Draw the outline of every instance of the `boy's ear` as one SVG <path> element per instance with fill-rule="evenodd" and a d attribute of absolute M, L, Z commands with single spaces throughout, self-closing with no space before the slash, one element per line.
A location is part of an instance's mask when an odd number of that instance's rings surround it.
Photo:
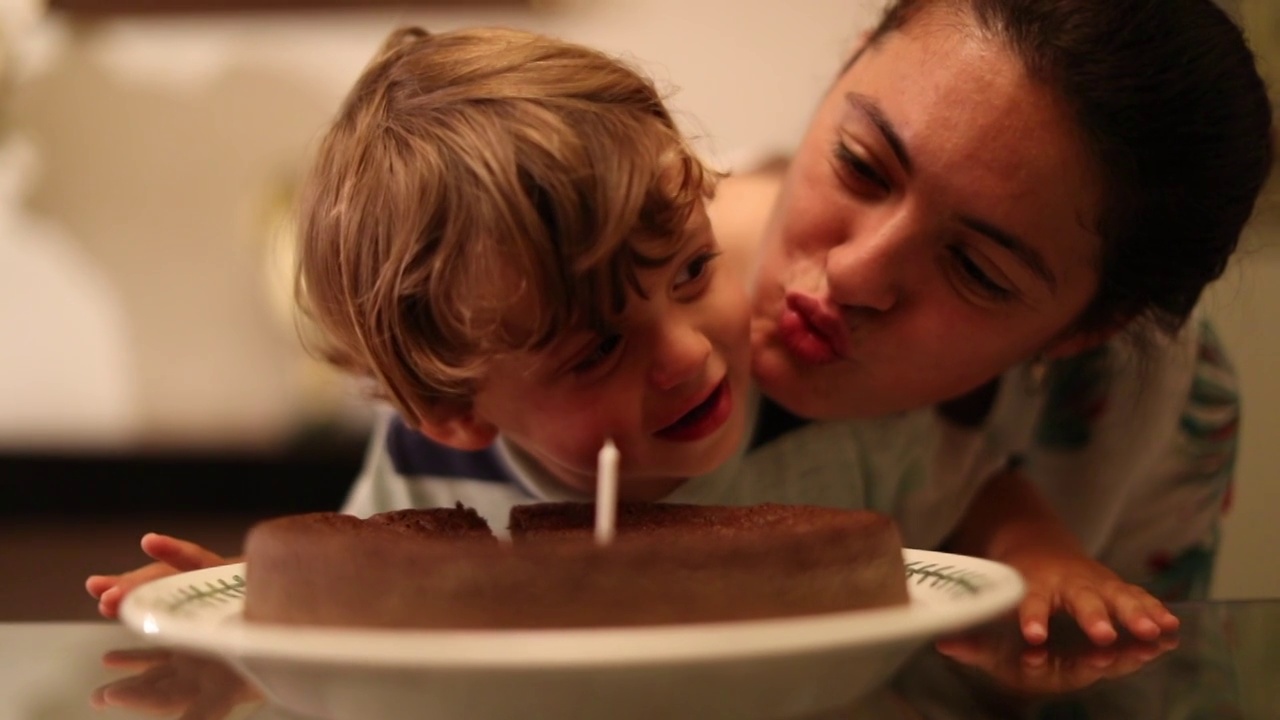
<path fill-rule="evenodd" d="M 418 429 L 422 434 L 439 443 L 459 450 L 472 451 L 479 450 L 489 447 L 497 437 L 498 431 L 494 425 L 476 416 L 471 408 L 458 408 L 436 412 L 423 419 Z"/>

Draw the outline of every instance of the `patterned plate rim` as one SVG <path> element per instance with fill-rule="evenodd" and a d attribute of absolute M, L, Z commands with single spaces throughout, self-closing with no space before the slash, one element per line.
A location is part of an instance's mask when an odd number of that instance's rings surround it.
<path fill-rule="evenodd" d="M 179 574 L 142 585 L 125 599 L 120 616 L 128 627 L 163 644 L 216 653 L 231 658 L 272 658 L 296 661 L 404 667 L 492 667 L 627 664 L 701 661 L 829 650 L 843 647 L 886 644 L 952 632 L 992 618 L 1015 606 L 1025 592 L 1022 579 L 1012 568 L 992 561 L 938 552 L 904 549 L 908 581 L 937 595 L 926 601 L 915 598 L 906 606 L 769 620 L 630 628 L 600 628 L 561 630 L 464 630 L 448 631 L 274 626 L 245 623 L 239 615 L 246 587 L 243 563 Z"/>

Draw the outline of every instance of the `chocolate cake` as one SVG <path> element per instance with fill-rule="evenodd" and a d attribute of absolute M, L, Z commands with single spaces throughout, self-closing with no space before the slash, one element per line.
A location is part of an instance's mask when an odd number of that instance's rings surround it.
<path fill-rule="evenodd" d="M 248 621 L 289 624 L 437 628 L 517 628 L 617 626 L 738 620 L 811 614 L 906 603 L 907 595 L 899 535 L 891 519 L 872 512 L 777 504 L 737 507 L 623 503 L 618 506 L 615 539 L 605 547 L 594 543 L 594 506 L 586 503 L 546 503 L 513 507 L 510 518 L 511 543 L 496 540 L 482 518 L 468 508 L 395 511 L 363 520 L 333 512 L 289 516 L 261 522 L 249 531 L 245 551 L 248 580 L 245 615 Z"/>

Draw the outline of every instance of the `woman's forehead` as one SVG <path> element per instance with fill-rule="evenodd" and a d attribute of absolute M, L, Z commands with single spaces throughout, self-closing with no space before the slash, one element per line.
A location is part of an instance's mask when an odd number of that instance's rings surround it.
<path fill-rule="evenodd" d="M 1068 106 L 1057 93 L 1028 74 L 1021 61 L 1000 39 L 939 17 L 918 19 L 881 39 L 846 70 L 824 103 L 826 131 L 842 142 L 867 143 L 882 157 L 901 166 L 914 199 L 926 212 L 947 217 L 973 217 L 1037 245 L 1053 265 L 1093 266 L 1099 245 L 1094 230 L 1102 199 L 1102 176 Z"/>
<path fill-rule="evenodd" d="M 893 115 L 904 132 L 924 129 L 951 134 L 982 134 L 1025 124 L 1036 107 L 1029 107 L 1026 101 L 1052 97 L 1051 89 L 1030 79 L 1019 58 L 997 39 L 938 22 L 920 20 L 881 39 L 848 68 L 837 85 L 837 90 L 861 92 L 872 96 Z M 1069 119 L 1064 109 L 1054 108 L 1064 121 Z M 1000 137 L 987 135 L 988 141 Z"/>
<path fill-rule="evenodd" d="M 921 17 L 883 38 L 845 72 L 829 97 L 833 119 L 842 127 L 858 123 L 867 110 L 849 99 L 864 98 L 873 111 L 880 113 L 921 171 L 956 175 L 983 174 L 1003 192 L 1023 194 L 1040 189 L 1042 183 L 1061 188 L 1065 179 L 1079 190 L 1097 189 L 1102 175 L 1093 168 L 1093 157 L 1068 105 L 1055 90 L 1030 76 L 1019 58 L 998 37 L 950 22 L 934 12 L 933 17 Z M 1081 209 L 1093 207 L 1092 197 L 1081 197 Z"/>

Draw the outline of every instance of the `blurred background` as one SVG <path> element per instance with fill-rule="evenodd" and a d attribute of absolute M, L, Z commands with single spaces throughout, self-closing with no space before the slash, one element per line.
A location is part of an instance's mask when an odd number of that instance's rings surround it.
<path fill-rule="evenodd" d="M 876 17 L 880 0 L 468 0 L 391 3 L 335 0 L 55 0 L 0 0 L 0 514 L 1 574 L 81 582 L 85 573 L 135 567 L 139 531 L 166 529 L 233 552 L 246 523 L 271 512 L 335 508 L 358 468 L 370 411 L 353 389 L 304 355 L 296 341 L 289 301 L 287 218 L 294 188 L 313 144 L 351 83 L 390 28 L 411 22 L 436 30 L 476 24 L 508 25 L 555 34 L 632 58 L 667 88 L 682 123 L 709 156 L 727 158 L 754 150 L 787 150 L 799 137 L 815 101 L 857 34 Z M 1246 398 L 1237 498 L 1214 591 L 1218 597 L 1280 597 L 1279 524 L 1272 519 L 1280 505 L 1280 325 L 1270 314 L 1280 307 L 1280 194 L 1273 188 L 1248 234 L 1247 249 L 1211 294 L 1210 304 L 1242 374 Z M 1275 0 L 1242 0 L 1232 5 L 1272 70 L 1280 70 L 1280 11 Z M 92 603 L 78 594 L 68 616 L 92 612 Z M 92 557 L 84 554 L 86 532 L 101 538 Z"/>

